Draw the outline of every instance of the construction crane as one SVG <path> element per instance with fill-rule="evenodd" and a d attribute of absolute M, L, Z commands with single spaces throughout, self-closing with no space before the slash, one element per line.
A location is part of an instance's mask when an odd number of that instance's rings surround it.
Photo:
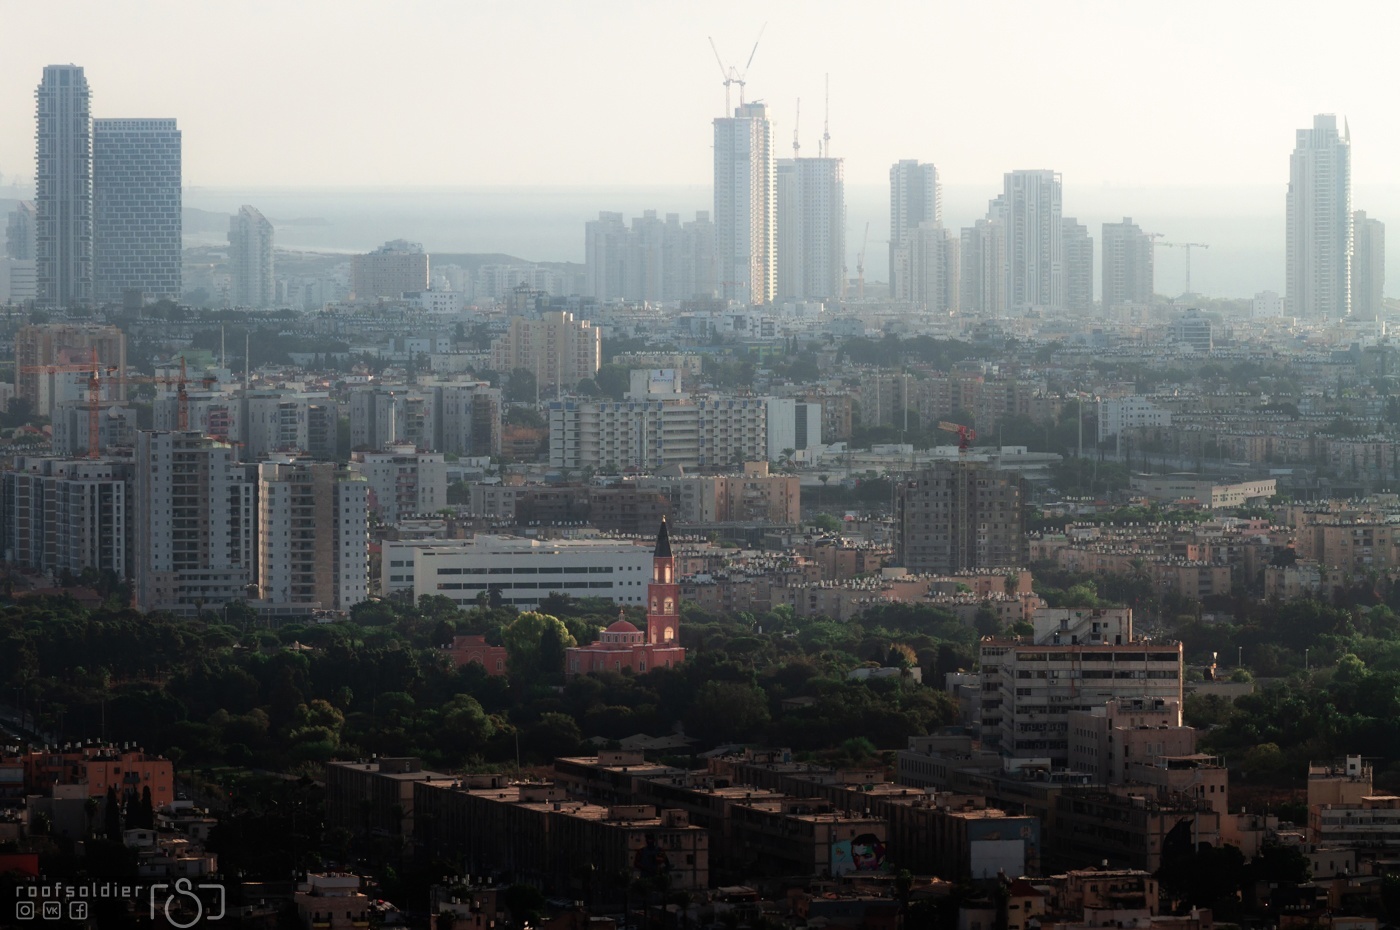
<path fill-rule="evenodd" d="M 858 299 L 864 300 L 864 283 L 865 260 L 868 245 L 869 221 L 866 222 L 862 246 L 857 256 L 858 290 Z"/>
<path fill-rule="evenodd" d="M 941 420 L 938 424 L 938 430 L 956 433 L 958 437 L 958 463 L 954 490 L 955 504 L 951 515 L 950 550 L 954 567 L 958 569 L 969 567 L 970 561 L 969 553 L 975 549 L 974 524 L 969 520 L 968 485 L 970 480 L 975 480 L 967 473 L 974 466 L 966 460 L 966 454 L 976 438 L 975 430 L 970 426 Z"/>
<path fill-rule="evenodd" d="M 1155 243 L 1157 245 L 1184 249 L 1186 258 L 1186 283 L 1185 294 L 1192 294 L 1191 285 L 1191 249 L 1198 248 L 1208 249 L 1210 245 L 1201 243 L 1178 243 L 1168 242 L 1163 240 Z"/>
<path fill-rule="evenodd" d="M 796 113 L 794 122 L 793 143 L 792 142 L 794 159 L 800 158 L 800 142 L 799 138 L 800 116 L 800 98 L 797 98 Z"/>
<path fill-rule="evenodd" d="M 740 105 L 744 106 L 744 97 L 745 77 L 756 53 L 757 48 L 767 24 L 765 23 L 759 33 L 744 69 L 741 71 L 732 65 L 726 67 L 718 52 L 712 37 L 708 38 L 720 67 L 726 92 L 726 104 L 725 117 L 732 116 L 730 92 L 731 84 L 739 85 Z"/>
<path fill-rule="evenodd" d="M 124 385 L 133 384 L 148 384 L 175 387 L 177 398 L 177 430 L 186 432 L 189 428 L 189 399 L 187 387 L 190 382 L 187 372 L 186 361 L 182 356 L 180 360 L 180 368 L 178 377 L 128 376 L 112 373 L 108 380 Z M 206 376 L 198 380 L 206 391 L 218 382 L 216 378 Z"/>
<path fill-rule="evenodd" d="M 958 434 L 959 456 L 965 455 L 976 438 L 975 429 L 969 426 L 945 421 L 940 421 L 937 429 Z"/>
<path fill-rule="evenodd" d="M 823 130 L 822 142 L 819 148 L 819 157 L 830 157 L 829 146 L 830 135 L 829 134 L 829 72 L 825 77 L 824 125 Z"/>
<path fill-rule="evenodd" d="M 28 366 L 20 367 L 20 373 L 29 374 L 87 373 L 88 411 L 88 457 L 92 459 L 100 458 L 100 443 L 99 439 L 101 387 L 99 378 L 101 370 L 95 346 L 91 350 L 90 361 L 86 363 Z"/>

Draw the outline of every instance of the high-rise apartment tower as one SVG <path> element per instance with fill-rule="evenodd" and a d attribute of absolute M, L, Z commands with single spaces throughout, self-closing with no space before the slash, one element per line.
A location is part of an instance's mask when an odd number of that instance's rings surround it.
<path fill-rule="evenodd" d="M 1143 305 L 1151 303 L 1154 291 L 1154 252 L 1152 239 L 1126 216 L 1120 223 L 1104 223 L 1102 227 L 1102 301 L 1105 309 L 1125 303 Z"/>
<path fill-rule="evenodd" d="M 36 254 L 37 302 L 44 306 L 64 307 L 91 302 L 93 294 L 93 195 L 91 95 L 82 67 L 71 65 L 45 66 L 42 81 L 36 92 Z"/>
<path fill-rule="evenodd" d="M 1034 307 L 1063 308 L 1066 296 L 1063 243 L 1061 175 L 1051 170 L 1018 170 L 1005 174 L 1002 207 L 1005 226 L 1006 270 L 1005 300 L 1008 310 L 1023 310 Z"/>
<path fill-rule="evenodd" d="M 714 120 L 714 214 L 719 296 L 748 305 L 766 304 L 775 299 L 777 280 L 776 243 L 776 169 L 772 145 L 772 128 L 763 103 L 746 103 L 735 108 L 734 116 Z"/>
<path fill-rule="evenodd" d="M 275 299 L 274 258 L 274 236 L 272 224 L 254 207 L 245 205 L 231 218 L 229 235 L 230 251 L 229 255 L 231 283 L 230 302 L 232 306 L 257 309 L 271 306 Z"/>
<path fill-rule="evenodd" d="M 1352 313 L 1356 318 L 1371 320 L 1379 318 L 1383 308 L 1383 294 L 1385 279 L 1385 227 L 1381 221 L 1368 217 L 1365 211 L 1355 211 L 1353 215 L 1353 229 L 1354 249 L 1352 263 L 1352 282 L 1351 287 Z"/>
<path fill-rule="evenodd" d="M 896 266 L 896 253 L 923 223 L 941 223 L 941 190 L 936 167 L 931 163 L 921 163 L 914 159 L 903 159 L 890 168 L 890 213 L 891 221 L 889 241 L 890 257 L 889 280 L 892 296 L 900 297 L 899 278 L 902 269 Z"/>
<path fill-rule="evenodd" d="M 845 222 L 844 167 L 842 158 L 784 158 L 777 162 L 777 253 L 778 297 L 786 299 L 826 300 L 840 298 L 845 274 Z"/>
<path fill-rule="evenodd" d="M 1351 312 L 1351 266 L 1353 242 L 1349 127 L 1339 132 L 1335 114 L 1316 114 L 1312 129 L 1298 129 L 1290 164 L 1290 181 L 1286 200 L 1287 271 L 1287 299 L 1292 313 L 1303 318 L 1344 318 Z"/>

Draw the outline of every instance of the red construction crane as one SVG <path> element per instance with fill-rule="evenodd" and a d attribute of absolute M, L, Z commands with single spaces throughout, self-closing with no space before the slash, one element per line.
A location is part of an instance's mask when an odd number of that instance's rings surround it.
<path fill-rule="evenodd" d="M 175 386 L 177 395 L 177 429 L 181 431 L 189 430 L 189 402 L 187 387 L 189 383 L 185 359 L 181 357 L 180 362 L 180 372 L 178 377 L 129 376 L 110 374 L 113 370 L 109 368 L 109 380 L 122 384 L 149 384 Z M 216 383 L 217 379 L 208 376 L 198 379 L 206 390 Z"/>
<path fill-rule="evenodd" d="M 940 430 L 956 433 L 959 438 L 959 455 L 965 454 L 976 439 L 976 432 L 972 427 L 946 421 L 942 421 L 937 425 Z"/>

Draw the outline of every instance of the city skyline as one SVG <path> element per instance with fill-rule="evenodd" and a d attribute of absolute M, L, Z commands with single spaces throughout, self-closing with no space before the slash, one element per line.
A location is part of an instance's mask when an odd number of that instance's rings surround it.
<path fill-rule="evenodd" d="M 994 184 L 1001 173 L 1020 165 L 1048 165 L 1083 184 L 1249 183 L 1275 164 L 1301 113 L 1345 113 L 1358 132 L 1358 179 L 1400 185 L 1400 171 L 1379 154 L 1400 142 L 1381 72 L 1387 23 L 1400 25 L 1400 11 L 1378 4 L 1348 3 L 1352 16 L 1310 17 L 1306 36 L 1291 27 L 1290 5 L 1174 3 L 1170 8 L 1080 4 L 1075 13 L 1008 2 L 937 11 L 896 3 L 863 20 L 824 6 L 722 4 L 701 10 L 549 4 L 547 11 L 425 3 L 406 10 L 302 4 L 293 11 L 263 3 L 221 12 L 161 1 L 96 8 L 78 31 L 60 13 L 6 0 L 0 6 L 25 22 L 27 41 L 0 65 L 0 173 L 32 176 L 32 151 L 25 138 L 33 77 L 44 65 L 71 61 L 87 68 L 100 112 L 175 115 L 187 133 L 187 178 L 193 185 L 377 185 L 528 184 L 541 176 L 562 184 L 681 183 L 706 177 L 705 123 L 724 112 L 725 88 L 707 39 L 712 36 L 725 65 L 743 65 L 761 28 L 768 24 L 745 76 L 747 99 L 767 102 L 781 140 L 791 135 L 798 97 L 809 102 L 801 138 L 813 150 L 822 130 L 824 76 L 830 73 L 830 154 L 846 159 L 848 184 L 874 183 L 898 157 L 932 160 L 947 183 Z M 1033 60 L 1051 40 L 1058 60 L 1094 61 L 1094 67 L 1043 69 L 1035 86 L 1049 106 L 1027 106 L 1013 71 L 923 106 L 913 52 L 932 30 L 944 37 L 940 66 L 948 73 L 971 67 L 995 46 L 1004 60 Z M 596 66 L 596 49 L 622 43 L 629 49 L 629 67 L 647 70 L 648 80 L 628 82 L 629 107 L 602 107 L 603 95 L 619 81 Z M 549 139 L 628 138 L 634 112 L 648 112 L 648 137 L 693 144 L 582 147 L 567 163 L 558 163 Z M 289 67 L 247 71 L 236 81 L 198 79 L 213 59 L 239 54 L 252 41 Z M 319 118 L 306 121 L 302 99 L 277 93 L 289 71 L 305 75 Z M 414 140 L 429 123 L 465 144 L 420 147 Z M 397 69 L 431 91 L 404 95 L 385 69 Z M 488 146 L 465 143 L 495 126 L 511 126 Z M 325 160 L 320 152 L 353 143 L 357 158 Z M 1297 70 L 1289 63 L 1305 50 L 1315 67 Z M 1100 80 L 1117 69 L 1140 80 Z M 466 97 L 470 115 L 450 116 Z M 362 67 L 370 52 L 381 67 Z M 522 99 L 533 116 L 519 120 Z"/>

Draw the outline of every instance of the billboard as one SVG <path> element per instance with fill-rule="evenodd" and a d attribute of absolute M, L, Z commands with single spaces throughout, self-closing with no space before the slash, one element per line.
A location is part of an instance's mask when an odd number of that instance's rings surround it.
<path fill-rule="evenodd" d="M 838 841 L 832 844 L 830 862 L 832 875 L 837 876 L 860 872 L 879 872 L 885 869 L 886 843 L 873 833 L 862 833 L 849 840 Z"/>
<path fill-rule="evenodd" d="M 968 853 L 971 874 L 974 879 L 991 878 L 1002 872 L 1013 877 L 1025 874 L 1028 868 L 1033 868 L 1039 861 L 1040 825 L 1038 819 L 1031 817 L 1009 817 L 972 821 L 967 824 Z"/>

